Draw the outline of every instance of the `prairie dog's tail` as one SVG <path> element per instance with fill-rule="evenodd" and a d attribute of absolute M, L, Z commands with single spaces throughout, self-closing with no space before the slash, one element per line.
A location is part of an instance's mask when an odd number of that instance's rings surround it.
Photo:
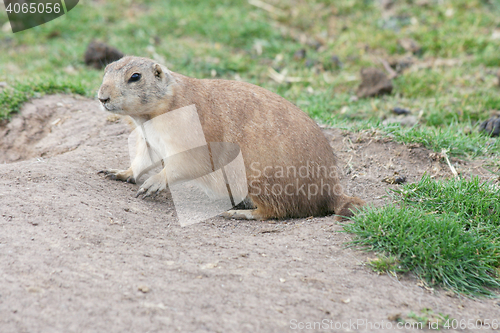
<path fill-rule="evenodd" d="M 334 205 L 334 211 L 335 215 L 337 215 L 336 219 L 339 220 L 343 219 L 345 217 L 350 217 L 354 215 L 351 210 L 354 210 L 360 208 L 365 205 L 365 201 L 357 197 L 351 197 L 344 195 L 333 198 L 335 202 Z"/>

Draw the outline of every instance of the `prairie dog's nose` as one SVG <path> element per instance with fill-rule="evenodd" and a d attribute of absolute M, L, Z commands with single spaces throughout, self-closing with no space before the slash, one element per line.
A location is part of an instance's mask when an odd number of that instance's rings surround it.
<path fill-rule="evenodd" d="M 107 83 L 103 83 L 99 89 L 97 93 L 97 97 L 102 104 L 106 103 L 110 101 L 110 93 L 109 84 Z"/>

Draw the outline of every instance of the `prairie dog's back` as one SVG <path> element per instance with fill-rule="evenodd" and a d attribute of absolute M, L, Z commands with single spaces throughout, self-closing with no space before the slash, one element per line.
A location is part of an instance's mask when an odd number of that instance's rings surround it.
<path fill-rule="evenodd" d="M 259 160 L 263 165 L 271 163 L 275 165 L 280 163 L 290 165 L 296 165 L 301 161 L 315 161 L 335 165 L 335 157 L 326 139 L 319 128 L 313 120 L 299 108 L 282 97 L 258 86 L 244 82 L 223 80 L 198 80 L 189 78 L 189 84 L 184 87 L 192 98 L 190 102 L 194 101 L 199 114 L 207 141 L 226 142 L 238 143 L 245 157 L 252 156 L 249 160 L 254 161 Z M 184 81 L 186 77 L 180 76 L 180 81 Z"/>

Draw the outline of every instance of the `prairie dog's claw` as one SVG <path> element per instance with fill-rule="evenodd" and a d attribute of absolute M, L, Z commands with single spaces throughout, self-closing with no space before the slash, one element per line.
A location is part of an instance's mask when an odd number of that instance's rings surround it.
<path fill-rule="evenodd" d="M 100 174 L 104 174 L 106 178 L 113 180 L 117 180 L 124 181 L 128 183 L 135 183 L 136 182 L 132 172 L 130 169 L 126 170 L 110 169 L 107 170 L 101 170 L 97 173 Z"/>
<path fill-rule="evenodd" d="M 146 189 L 142 188 L 140 188 L 138 192 L 137 192 L 135 196 L 136 198 L 140 196 L 141 195 L 146 192 Z"/>
<path fill-rule="evenodd" d="M 164 180 L 161 174 L 161 173 L 150 177 L 142 184 L 139 190 L 136 195 L 136 198 L 143 194 L 142 199 L 144 199 L 148 197 L 155 197 L 161 192 L 166 189 L 166 180 Z"/>

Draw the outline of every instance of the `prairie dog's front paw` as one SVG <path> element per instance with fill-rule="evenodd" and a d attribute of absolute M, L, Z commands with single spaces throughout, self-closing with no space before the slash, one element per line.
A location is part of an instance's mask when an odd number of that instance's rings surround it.
<path fill-rule="evenodd" d="M 98 174 L 103 174 L 108 178 L 113 180 L 117 180 L 124 181 L 130 183 L 134 183 L 134 185 L 136 181 L 133 175 L 133 172 L 130 168 L 126 170 L 111 169 L 98 171 Z"/>
<path fill-rule="evenodd" d="M 136 195 L 136 197 L 137 197 L 143 194 L 143 199 L 150 196 L 155 196 L 162 191 L 166 189 L 167 183 L 167 179 L 163 176 L 163 172 L 161 172 L 157 174 L 152 176 L 145 181 L 141 186 L 139 190 Z"/>

